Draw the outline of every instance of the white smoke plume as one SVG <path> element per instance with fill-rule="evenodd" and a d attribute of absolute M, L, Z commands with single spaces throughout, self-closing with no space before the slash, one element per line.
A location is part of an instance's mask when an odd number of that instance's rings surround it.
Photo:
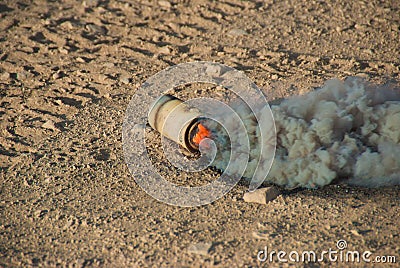
<path fill-rule="evenodd" d="M 321 88 L 307 94 L 286 99 L 278 105 L 271 106 L 276 128 L 276 151 L 274 160 L 266 181 L 289 188 L 303 187 L 312 188 L 328 185 L 334 181 L 342 180 L 349 184 L 370 187 L 377 187 L 395 185 L 400 185 L 400 90 L 377 86 L 356 78 L 349 78 L 344 81 L 336 80 L 330 80 Z M 257 159 L 261 148 L 257 143 L 262 131 L 258 128 L 256 118 L 245 108 L 238 107 L 237 110 L 247 128 L 250 142 L 250 157 L 244 177 L 250 178 L 258 164 L 266 175 L 269 168 L 266 159 Z M 212 165 L 219 169 L 224 170 L 230 157 L 230 146 L 242 146 L 234 141 L 236 135 L 231 135 L 231 142 L 224 134 L 221 126 L 212 121 L 203 122 L 208 128 L 213 130 L 213 138 L 222 143 Z M 271 142 L 267 133 L 263 132 L 265 143 Z"/>

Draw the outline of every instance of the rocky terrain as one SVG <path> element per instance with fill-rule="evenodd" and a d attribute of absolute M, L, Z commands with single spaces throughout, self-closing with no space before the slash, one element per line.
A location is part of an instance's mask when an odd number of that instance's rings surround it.
<path fill-rule="evenodd" d="M 378 84 L 393 84 L 400 79 L 400 4 L 396 1 L 271 1 L 207 0 L 185 1 L 73 0 L 52 1 L 2 0 L 0 7 L 0 266 L 8 267 L 51 266 L 92 267 L 253 267 L 267 265 L 256 258 L 263 249 L 293 251 L 337 249 L 337 240 L 346 239 L 348 250 L 371 251 L 373 256 L 395 256 L 400 263 L 399 204 L 399 188 L 372 189 L 333 185 L 321 189 L 284 191 L 278 198 L 266 205 L 246 203 L 242 198 L 248 187 L 242 182 L 221 199 L 207 206 L 188 208 L 174 207 L 154 200 L 135 183 L 124 162 L 121 139 L 122 124 L 126 107 L 137 88 L 151 76 L 171 65 L 198 60 L 220 62 L 242 71 L 264 90 L 270 100 L 301 94 L 321 86 L 327 79 L 359 76 Z M 162 173 L 173 181 L 198 181 L 212 179 L 217 173 L 212 170 L 190 175 L 177 172 L 166 163 L 156 160 L 162 149 L 154 145 L 155 165 L 159 165 Z M 315 263 L 280 263 L 275 265 L 313 267 L 332 265 L 342 267 L 345 263 L 325 261 Z M 187 97 L 212 96 L 215 92 L 206 87 L 184 93 Z M 153 133 L 150 142 L 160 137 Z"/>

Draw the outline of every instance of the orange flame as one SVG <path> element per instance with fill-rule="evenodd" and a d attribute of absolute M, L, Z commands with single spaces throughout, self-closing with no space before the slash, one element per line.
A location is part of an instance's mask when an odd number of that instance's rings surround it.
<path fill-rule="evenodd" d="M 209 137 L 211 136 L 211 132 L 205 127 L 200 123 L 198 125 L 198 131 L 194 137 L 193 138 L 193 142 L 197 144 L 201 144 L 200 143 L 204 138 Z"/>

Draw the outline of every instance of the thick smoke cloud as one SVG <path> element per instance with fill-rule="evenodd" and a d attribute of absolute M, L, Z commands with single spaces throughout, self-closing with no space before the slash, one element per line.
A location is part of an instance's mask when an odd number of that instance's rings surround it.
<path fill-rule="evenodd" d="M 276 155 L 271 169 L 265 181 L 289 188 L 302 187 L 312 188 L 323 186 L 338 180 L 343 180 L 349 184 L 370 187 L 376 187 L 400 184 L 400 90 L 374 85 L 356 78 L 349 78 L 344 81 L 336 80 L 329 81 L 321 88 L 304 95 L 292 97 L 279 104 L 271 107 L 274 116 L 277 136 L 276 141 Z M 257 165 L 267 173 L 270 166 L 262 165 L 267 162 L 263 157 L 258 158 L 260 147 L 260 135 L 263 134 L 263 146 L 271 146 L 272 138 L 268 137 L 268 131 L 258 129 L 255 118 L 244 105 L 237 105 L 236 110 L 240 115 L 247 128 L 251 147 L 249 162 L 244 176 L 250 179 Z M 213 132 L 214 138 L 220 142 L 219 151 L 212 165 L 222 170 L 226 167 L 229 156 L 230 146 L 241 146 L 235 142 L 235 136 L 244 134 L 238 133 L 230 133 L 230 141 L 224 133 L 221 127 L 214 122 L 204 122 Z"/>

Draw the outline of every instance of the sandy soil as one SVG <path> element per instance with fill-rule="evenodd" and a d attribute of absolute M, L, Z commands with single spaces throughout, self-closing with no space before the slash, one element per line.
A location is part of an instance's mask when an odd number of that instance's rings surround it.
<path fill-rule="evenodd" d="M 0 183 L 0 266 L 9 267 L 45 266 L 166 267 L 245 267 L 266 265 L 257 260 L 257 253 L 267 246 L 269 250 L 299 251 L 336 249 L 336 241 L 346 239 L 349 250 L 370 250 L 374 255 L 395 255 L 400 263 L 399 204 L 399 188 L 381 189 L 364 189 L 335 185 L 316 190 L 286 191 L 267 206 L 245 203 L 242 198 L 247 185 L 241 184 L 223 198 L 209 205 L 195 208 L 178 208 L 155 201 L 136 185 L 123 160 L 121 135 L 124 112 L 135 90 L 149 77 L 168 66 L 184 62 L 202 60 L 221 62 L 243 71 L 273 99 L 303 93 L 322 85 L 326 79 L 357 75 L 380 84 L 400 79 L 400 7 L 398 1 L 302 1 L 140 1 L 117 0 L 55 1 L 2 0 L 0 4 Z M 165 165 L 162 172 L 172 180 L 203 180 L 215 176 L 214 170 L 188 177 Z M 206 89 L 188 92 L 187 96 L 212 95 L 212 91 Z M 309 267 L 326 266 L 328 262 L 289 265 Z M 155 147 L 155 154 L 162 152 Z"/>

